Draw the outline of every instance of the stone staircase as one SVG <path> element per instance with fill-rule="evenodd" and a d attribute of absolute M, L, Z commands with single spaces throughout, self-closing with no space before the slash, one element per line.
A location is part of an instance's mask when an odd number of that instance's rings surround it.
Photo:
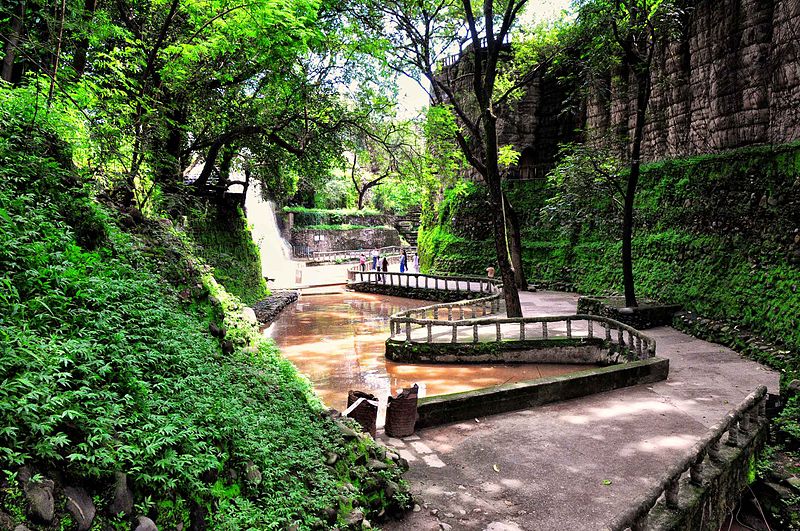
<path fill-rule="evenodd" d="M 407 243 L 412 246 L 417 246 L 417 237 L 420 224 L 421 209 L 410 210 L 406 215 L 396 217 L 393 224 L 396 229 Z"/>

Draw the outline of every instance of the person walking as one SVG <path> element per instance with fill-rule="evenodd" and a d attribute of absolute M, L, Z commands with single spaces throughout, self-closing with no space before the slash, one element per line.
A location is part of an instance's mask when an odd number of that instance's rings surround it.
<path fill-rule="evenodd" d="M 359 261 L 360 268 L 361 272 L 366 270 L 366 257 L 364 253 L 361 253 Z"/>
<path fill-rule="evenodd" d="M 415 273 L 419 273 L 420 269 L 419 268 L 419 257 L 418 253 L 415 253 L 413 258 L 412 267 L 412 271 Z"/>
<path fill-rule="evenodd" d="M 400 262 L 400 272 L 402 273 L 406 272 L 407 268 L 407 254 L 405 249 L 403 249 L 401 253 Z"/>
<path fill-rule="evenodd" d="M 372 270 L 377 270 L 378 264 L 379 252 L 377 248 L 376 248 L 372 251 L 371 255 L 372 261 Z"/>
<path fill-rule="evenodd" d="M 384 272 L 388 272 L 388 270 L 389 266 L 387 257 L 384 254 L 384 258 L 383 256 L 381 267 Z"/>

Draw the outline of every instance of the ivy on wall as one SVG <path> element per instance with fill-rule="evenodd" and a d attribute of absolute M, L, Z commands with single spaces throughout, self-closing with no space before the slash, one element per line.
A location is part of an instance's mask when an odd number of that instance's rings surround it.
<path fill-rule="evenodd" d="M 651 164 L 643 168 L 634 239 L 634 273 L 639 296 L 677 304 L 709 318 L 729 320 L 747 327 L 770 341 L 796 351 L 800 349 L 800 144 L 765 146 Z M 542 181 L 507 182 L 507 195 L 523 218 L 523 250 L 526 272 L 530 282 L 559 289 L 573 289 L 586 294 L 620 293 L 622 286 L 619 231 L 616 212 L 601 198 L 596 198 L 600 211 L 599 221 L 560 227 L 547 227 L 539 214 L 549 193 Z M 465 183 L 445 192 L 434 212 L 425 212 L 420 233 L 421 262 L 425 270 L 480 274 L 494 261 L 494 242 L 488 238 L 484 187 L 474 183 Z"/>

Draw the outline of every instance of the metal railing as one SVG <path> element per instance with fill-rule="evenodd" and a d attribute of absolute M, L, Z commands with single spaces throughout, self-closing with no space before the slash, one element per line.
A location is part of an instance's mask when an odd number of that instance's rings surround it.
<path fill-rule="evenodd" d="M 465 343 L 488 343 L 506 341 L 523 341 L 535 339 L 550 339 L 559 337 L 574 338 L 603 338 L 617 352 L 624 355 L 629 361 L 647 359 L 656 356 L 656 340 L 625 324 L 606 317 L 591 315 L 580 315 L 511 318 L 505 317 L 476 318 L 466 319 L 461 314 L 454 321 L 455 311 L 447 306 L 457 307 L 453 305 L 441 305 L 417 309 L 417 312 L 435 309 L 435 318 L 417 317 L 407 316 L 411 311 L 395 314 L 390 317 L 391 338 L 412 343 L 432 343 L 434 329 L 438 327 L 437 334 L 445 340 L 435 341 L 446 344 Z M 586 334 L 581 330 L 576 330 L 575 323 L 586 323 Z M 415 325 L 418 329 L 425 329 L 426 333 L 417 336 L 413 333 Z M 442 308 L 447 308 L 447 319 L 440 319 Z M 458 332 L 464 328 L 471 329 L 471 334 L 462 335 Z M 595 323 L 604 331 L 599 334 L 595 333 Z M 479 333 L 487 327 L 491 328 L 489 335 Z M 483 303 L 481 299 L 470 302 Z"/>
<path fill-rule="evenodd" d="M 704 466 L 708 461 L 720 463 L 722 444 L 734 447 L 744 447 L 750 442 L 751 438 L 767 420 L 766 413 L 767 390 L 766 386 L 760 386 L 752 393 L 736 408 L 732 410 L 703 436 L 682 459 L 673 465 L 650 490 L 646 495 L 627 511 L 617 516 L 606 529 L 612 531 L 621 531 L 627 529 L 635 531 L 644 530 L 647 526 L 650 512 L 662 496 L 667 509 L 678 509 L 681 479 L 688 470 L 689 482 L 696 485 L 703 485 Z M 726 433 L 727 437 L 723 444 L 722 440 Z"/>

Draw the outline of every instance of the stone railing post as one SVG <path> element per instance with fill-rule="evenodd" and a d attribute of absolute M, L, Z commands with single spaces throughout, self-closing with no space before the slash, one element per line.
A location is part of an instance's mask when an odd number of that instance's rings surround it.
<path fill-rule="evenodd" d="M 546 321 L 542 321 L 542 335 L 544 339 L 547 339 L 548 337 L 548 328 L 547 323 Z"/>
<path fill-rule="evenodd" d="M 567 338 L 571 339 L 572 337 L 572 323 L 571 319 L 567 318 L 566 321 Z"/>
<path fill-rule="evenodd" d="M 406 341 L 409 342 L 411 341 L 411 324 L 410 322 L 406 322 L 406 328 L 405 326 L 406 332 Z"/>
<path fill-rule="evenodd" d="M 695 485 L 702 486 L 703 482 L 704 460 L 706 451 L 705 449 L 699 452 L 690 469 L 690 482 Z"/>
<path fill-rule="evenodd" d="M 474 343 L 478 343 L 479 339 L 478 330 L 478 325 L 476 324 L 474 325 L 473 326 L 473 341 Z"/>
<path fill-rule="evenodd" d="M 453 324 L 452 327 L 452 343 L 457 343 L 457 332 L 458 326 L 457 324 Z"/>
<path fill-rule="evenodd" d="M 525 325 L 524 321 L 520 321 L 520 326 L 519 337 L 520 341 L 524 341 L 526 340 L 525 331 Z"/>
<path fill-rule="evenodd" d="M 432 342 L 432 325 L 431 323 L 427 323 L 427 342 L 430 343 Z"/>
<path fill-rule="evenodd" d="M 667 507 L 671 509 L 675 509 L 678 507 L 679 493 L 680 477 L 672 479 L 669 483 L 665 491 L 665 499 Z"/>
<path fill-rule="evenodd" d="M 497 342 L 501 341 L 502 337 L 501 336 L 501 326 L 499 322 L 497 322 L 495 323 L 496 327 L 496 340 Z"/>

